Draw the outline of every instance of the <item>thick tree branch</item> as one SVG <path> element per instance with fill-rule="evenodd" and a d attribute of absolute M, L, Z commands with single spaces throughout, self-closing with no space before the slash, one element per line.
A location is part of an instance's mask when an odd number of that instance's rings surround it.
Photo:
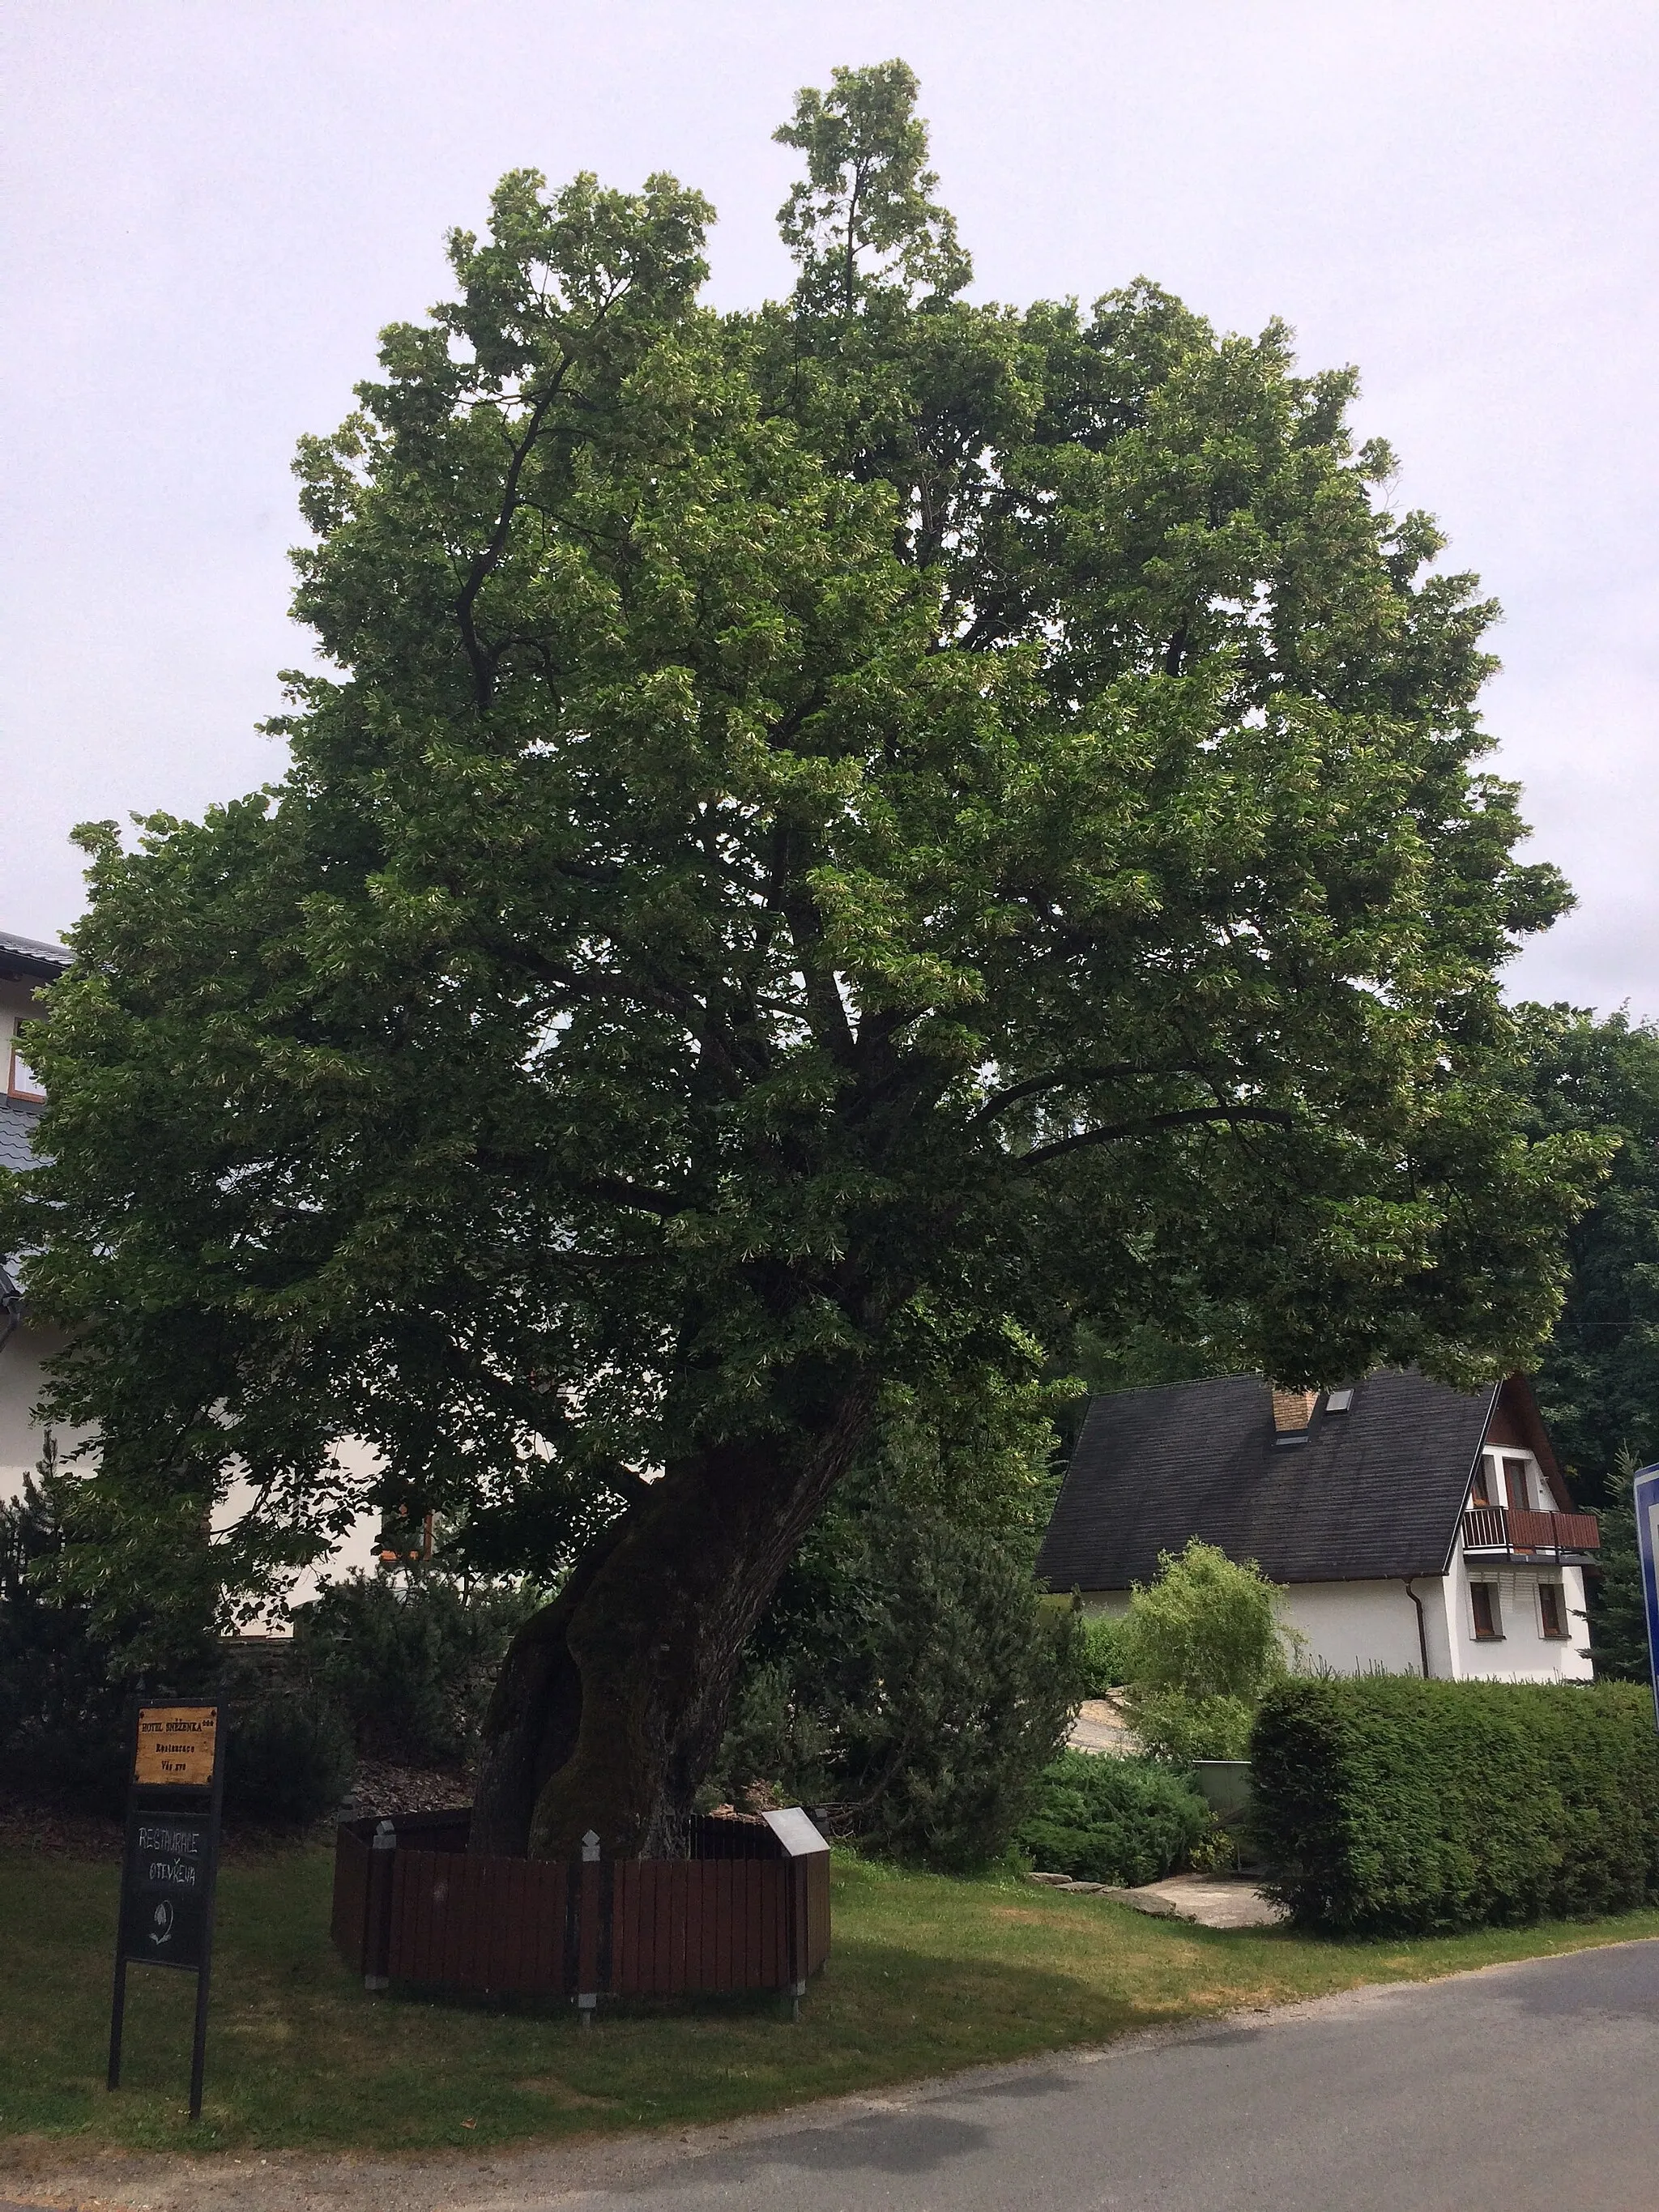
<path fill-rule="evenodd" d="M 606 1462 L 598 1472 L 602 1480 L 617 1495 L 632 1505 L 650 1502 L 653 1487 L 632 1469 L 618 1462 Z"/>
<path fill-rule="evenodd" d="M 649 1006 L 683 1024 L 708 1055 L 720 1064 L 737 1081 L 744 1078 L 737 1045 L 691 990 L 625 974 L 613 974 L 596 969 L 579 969 L 551 959 L 531 946 L 487 940 L 484 949 L 580 1000 Z"/>
<path fill-rule="evenodd" d="M 1197 1072 L 1189 1066 L 1146 1066 L 1126 1063 L 1113 1065 L 1084 1065 L 1063 1067 L 1012 1085 L 984 1102 L 970 1118 L 969 1125 L 990 1121 L 1022 1102 L 1057 1089 L 1113 1082 L 1194 1075 Z"/>
<path fill-rule="evenodd" d="M 842 1068 L 852 1071 L 858 1066 L 858 1042 L 834 974 L 815 957 L 823 940 L 823 924 L 815 904 L 803 894 L 784 899 L 784 912 L 799 957 L 809 1012 L 816 1038 Z"/>
<path fill-rule="evenodd" d="M 574 1186 L 574 1194 L 598 1199 L 668 1219 L 684 1210 L 688 1199 L 668 1191 L 632 1182 L 623 1176 L 597 1176 L 584 1179 Z M 477 1164 L 488 1173 L 517 1175 L 535 1174 L 546 1169 L 545 1156 L 535 1151 L 480 1146 L 473 1155 Z M 570 1258 L 579 1260 L 593 1256 L 572 1252 Z"/>
<path fill-rule="evenodd" d="M 496 524 L 484 549 L 474 557 L 455 606 L 464 647 L 472 671 L 476 703 L 481 714 L 489 713 L 494 684 L 494 657 L 486 652 L 477 635 L 473 616 L 477 597 L 504 550 L 519 504 L 518 489 L 522 472 L 539 435 L 543 422 L 559 392 L 571 363 L 566 354 L 549 385 L 532 409 L 524 436 L 512 448 Z"/>
<path fill-rule="evenodd" d="M 1176 1127 L 1220 1123 L 1231 1125 L 1247 1123 L 1287 1127 L 1294 1125 L 1298 1117 L 1291 1110 L 1231 1105 L 1214 1108 L 1177 1109 L 1119 1125 L 1082 1132 L 1017 1156 L 1011 1164 L 1022 1172 L 1076 1151 L 1146 1135 Z"/>

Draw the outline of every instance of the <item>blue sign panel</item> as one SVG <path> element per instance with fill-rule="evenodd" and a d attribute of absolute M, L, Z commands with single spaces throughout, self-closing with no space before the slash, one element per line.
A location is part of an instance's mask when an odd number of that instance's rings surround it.
<path fill-rule="evenodd" d="M 1653 1682 L 1656 1708 L 1656 1725 L 1659 1727 L 1659 1581 L 1656 1577 L 1656 1558 L 1659 1553 L 1659 1464 L 1639 1471 L 1634 1478 L 1634 1505 L 1649 1644 L 1650 1676 Z"/>

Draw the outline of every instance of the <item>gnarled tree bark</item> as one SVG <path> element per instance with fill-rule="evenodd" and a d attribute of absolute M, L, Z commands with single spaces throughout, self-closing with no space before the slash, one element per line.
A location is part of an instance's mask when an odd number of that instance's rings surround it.
<path fill-rule="evenodd" d="M 486 1720 L 471 1840 L 472 1850 L 507 1856 L 574 1856 L 586 1831 L 596 1831 L 606 1856 L 678 1856 L 695 1791 L 717 1752 L 743 1647 L 811 1522 L 849 1465 L 870 1424 L 874 1384 L 850 1389 L 813 1445 L 793 1452 L 752 1441 L 672 1466 L 582 1557 L 561 1595 L 521 1628 L 505 1660 Z"/>

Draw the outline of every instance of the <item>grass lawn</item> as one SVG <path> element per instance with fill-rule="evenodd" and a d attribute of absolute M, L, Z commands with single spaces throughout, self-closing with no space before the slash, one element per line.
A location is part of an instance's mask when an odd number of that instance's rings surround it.
<path fill-rule="evenodd" d="M 1212 1933 L 1152 1920 L 1099 1899 L 1047 1893 L 1007 1876 L 963 1881 L 837 1859 L 832 1958 L 793 2025 L 775 2000 L 707 2002 L 696 2012 L 604 2009 L 589 2033 L 562 2008 L 535 2011 L 365 1994 L 336 1959 L 326 1935 L 331 1854 L 313 1844 L 223 1866 L 204 2121 L 193 2129 L 185 2118 L 193 1978 L 135 1968 L 130 1975 L 123 2090 L 103 2088 L 117 1874 L 113 1866 L 25 1850 L 0 1851 L 5 1937 L 0 1947 L 0 2136 L 61 2139 L 66 2148 L 476 2148 L 604 2130 L 718 2119 L 1116 2035 L 1136 2027 L 1658 1933 L 1659 1912 L 1452 1938 L 1337 1944 L 1270 1931 Z"/>

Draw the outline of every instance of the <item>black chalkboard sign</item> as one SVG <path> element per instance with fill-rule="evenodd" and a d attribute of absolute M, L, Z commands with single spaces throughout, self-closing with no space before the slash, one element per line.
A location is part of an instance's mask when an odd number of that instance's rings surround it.
<path fill-rule="evenodd" d="M 207 1918 L 212 1850 L 210 1814 L 142 1814 L 130 1820 L 122 1891 L 123 1918 L 121 1948 L 125 1960 L 200 1971 L 207 1948 Z"/>
<path fill-rule="evenodd" d="M 201 2112 L 224 1760 L 223 1709 L 215 1702 L 156 1699 L 141 1702 L 133 1711 L 131 1731 L 130 1790 L 118 1916 L 108 2078 L 112 2091 L 119 2085 L 127 1968 L 136 1963 L 194 1972 L 198 1984 L 190 2106 L 192 2120 Z"/>

